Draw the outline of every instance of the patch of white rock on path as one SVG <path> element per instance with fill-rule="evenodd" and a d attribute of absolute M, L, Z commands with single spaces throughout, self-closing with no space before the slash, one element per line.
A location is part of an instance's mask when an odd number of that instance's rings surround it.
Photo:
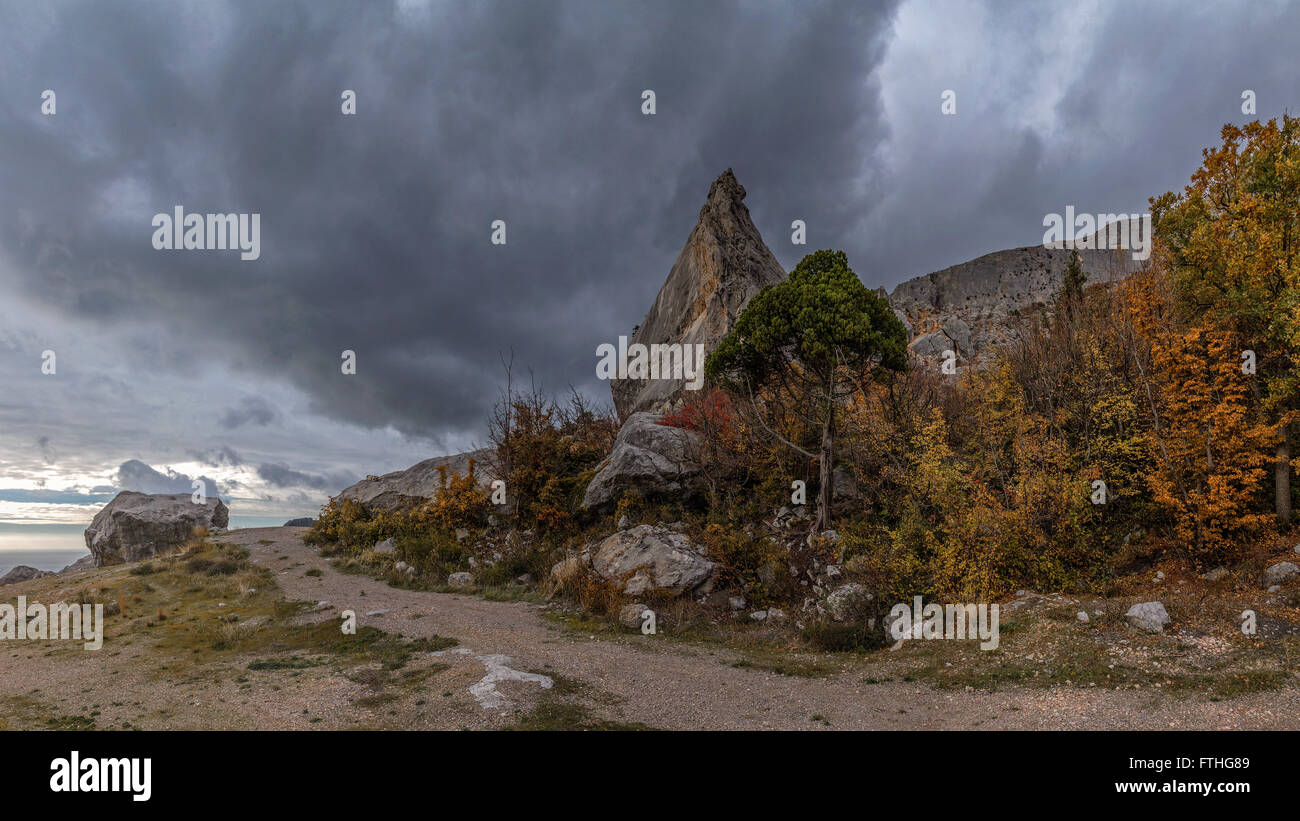
<path fill-rule="evenodd" d="M 482 662 L 488 673 L 478 682 L 469 688 L 469 692 L 475 697 L 483 709 L 491 709 L 509 706 L 510 702 L 497 689 L 498 683 L 505 681 L 530 681 L 538 683 L 543 689 L 550 689 L 553 685 L 553 680 L 547 676 L 515 670 L 508 666 L 512 659 L 508 656 L 498 654 L 480 655 L 467 648 L 458 648 L 449 650 L 433 652 L 431 656 L 440 657 L 448 655 L 470 655 Z"/>

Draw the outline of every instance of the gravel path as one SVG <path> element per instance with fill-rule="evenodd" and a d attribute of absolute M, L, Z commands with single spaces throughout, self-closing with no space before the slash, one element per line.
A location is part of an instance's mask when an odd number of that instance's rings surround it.
<path fill-rule="evenodd" d="M 302 528 L 268 528 L 234 531 L 222 539 L 251 549 L 253 559 L 271 570 L 288 598 L 330 602 L 321 618 L 337 617 L 337 610 L 355 610 L 360 623 L 411 637 L 438 635 L 459 639 L 459 651 L 441 656 L 461 681 L 476 684 L 488 671 L 483 656 L 509 656 L 508 670 L 546 674 L 584 683 L 583 702 L 595 714 L 611 720 L 634 721 L 665 729 L 1200 729 L 1294 729 L 1300 726 L 1300 691 L 1294 687 L 1219 702 L 1166 696 L 1156 691 L 1118 691 L 1096 688 L 1053 689 L 1007 688 L 996 692 L 939 690 L 923 684 L 894 681 L 870 684 L 871 661 L 841 656 L 826 656 L 841 671 L 824 678 L 801 678 L 730 665 L 743 656 L 724 649 L 671 642 L 660 637 L 632 635 L 620 642 L 576 635 L 544 619 L 545 609 L 534 604 L 490 602 L 472 596 L 400 590 L 365 576 L 339 573 L 301 540 Z M 487 708 L 469 699 L 469 712 L 482 711 L 471 723 L 476 726 L 499 726 L 534 702 L 542 687 L 536 682 L 507 679 L 495 686 L 506 704 Z M 322 570 L 319 576 L 304 575 L 312 567 Z"/>

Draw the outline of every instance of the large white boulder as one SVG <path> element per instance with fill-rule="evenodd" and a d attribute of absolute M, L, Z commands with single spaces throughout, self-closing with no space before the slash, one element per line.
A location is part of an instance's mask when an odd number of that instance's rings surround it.
<path fill-rule="evenodd" d="M 228 523 L 228 507 L 218 499 L 212 497 L 201 503 L 195 503 L 190 494 L 147 494 L 124 490 L 98 512 L 85 532 L 85 541 L 93 556 L 96 567 L 143 560 L 178 548 L 192 537 L 196 528 L 204 528 L 210 531 L 224 530 Z"/>

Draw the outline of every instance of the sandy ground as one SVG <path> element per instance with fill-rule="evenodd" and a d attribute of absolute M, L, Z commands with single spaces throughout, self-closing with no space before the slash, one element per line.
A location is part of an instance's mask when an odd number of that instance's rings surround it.
<path fill-rule="evenodd" d="M 1300 727 L 1300 690 L 1293 686 L 1219 702 L 1168 696 L 1152 690 L 1118 691 L 1100 688 L 1001 688 L 997 691 L 941 689 L 897 680 L 873 683 L 871 661 L 849 656 L 826 656 L 840 671 L 821 678 L 795 677 L 732 664 L 744 657 L 731 650 L 633 634 L 618 640 L 600 639 L 557 626 L 539 604 L 489 602 L 472 596 L 401 590 L 365 576 L 340 573 L 301 540 L 303 528 L 266 528 L 230 532 L 222 540 L 249 548 L 253 560 L 271 571 L 287 599 L 328 603 L 309 619 L 338 619 L 340 611 L 353 610 L 361 624 L 409 637 L 440 635 L 460 641 L 454 652 L 421 656 L 411 667 L 428 669 L 418 688 L 386 703 L 366 704 L 367 685 L 324 668 L 293 672 L 244 673 L 240 659 L 232 659 L 226 675 L 171 674 L 168 659 L 144 643 L 106 645 L 102 652 L 50 652 L 20 645 L 0 646 L 0 699 L 31 706 L 43 715 L 76 716 L 95 711 L 95 727 L 182 728 L 339 728 L 474 729 L 510 726 L 536 705 L 544 690 L 536 680 L 512 681 L 513 672 L 549 675 L 594 717 L 667 729 L 1292 729 Z M 494 670 L 502 678 L 493 689 L 482 679 Z M 13 597 L 32 582 L 5 590 L 5 601 Z M 26 726 L 12 717 L 9 726 Z"/>

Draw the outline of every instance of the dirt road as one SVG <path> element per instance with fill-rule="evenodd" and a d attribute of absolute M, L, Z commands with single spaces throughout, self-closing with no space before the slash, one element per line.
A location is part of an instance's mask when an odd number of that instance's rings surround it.
<path fill-rule="evenodd" d="M 400 590 L 367 577 L 340 573 L 301 540 L 302 528 L 236 530 L 223 540 L 250 548 L 254 560 L 270 569 L 288 598 L 329 602 L 320 618 L 337 618 L 337 611 L 353 609 L 361 623 L 410 637 L 437 635 L 459 639 L 459 648 L 438 658 L 463 680 L 477 686 L 490 670 L 483 657 L 506 656 L 509 662 L 497 662 L 496 695 L 468 702 L 482 712 L 469 723 L 475 726 L 502 726 L 535 703 L 543 688 L 536 680 L 516 681 L 500 669 L 547 674 L 554 679 L 587 685 L 576 693 L 587 709 L 603 718 L 667 729 L 1279 729 L 1300 727 L 1300 691 L 1294 687 L 1217 702 L 1168 696 L 1157 691 L 1118 691 L 1100 688 L 1006 688 L 996 692 L 939 690 L 920 683 L 893 681 L 873 683 L 871 661 L 843 655 L 824 656 L 841 671 L 822 678 L 805 678 L 734 665 L 742 654 L 716 647 L 685 645 L 654 636 L 629 635 L 626 640 L 601 640 L 555 626 L 538 604 L 489 602 L 472 596 Z M 313 567 L 321 575 L 305 575 Z"/>

